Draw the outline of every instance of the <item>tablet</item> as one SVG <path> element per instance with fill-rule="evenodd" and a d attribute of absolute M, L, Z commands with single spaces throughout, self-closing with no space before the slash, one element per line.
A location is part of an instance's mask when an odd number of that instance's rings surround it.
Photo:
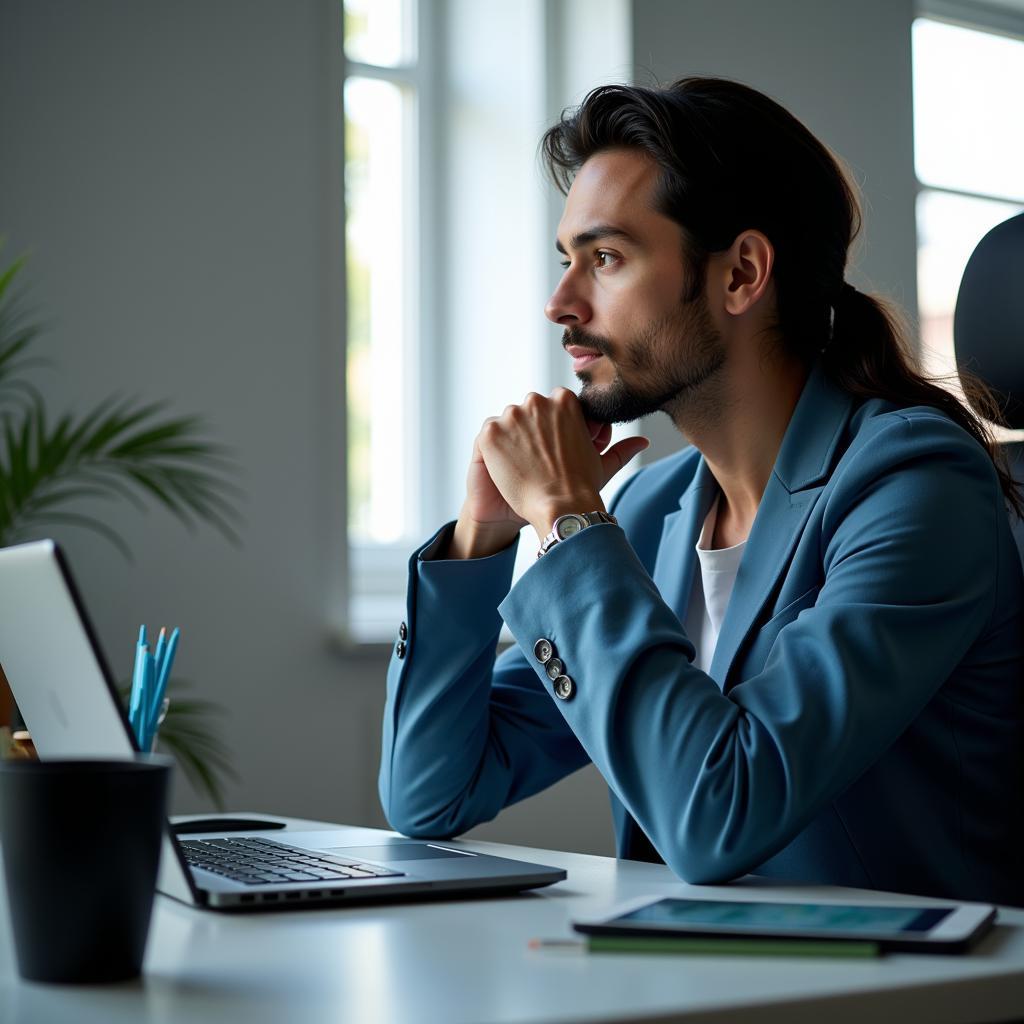
<path fill-rule="evenodd" d="M 952 953 L 965 951 L 991 927 L 996 917 L 996 908 L 989 905 L 925 905 L 859 902 L 794 902 L 648 897 L 622 905 L 607 917 L 573 922 L 574 929 L 585 934 L 625 937 L 679 936 L 852 941 L 877 943 L 881 949 Z"/>

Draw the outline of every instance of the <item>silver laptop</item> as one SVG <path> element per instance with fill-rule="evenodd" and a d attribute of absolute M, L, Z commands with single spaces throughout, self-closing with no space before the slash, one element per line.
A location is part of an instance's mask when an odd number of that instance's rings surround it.
<path fill-rule="evenodd" d="M 494 893 L 548 885 L 566 878 L 564 870 L 475 853 L 448 845 L 388 836 L 375 829 L 344 827 L 313 831 L 279 831 L 176 833 L 167 827 L 158 886 L 163 893 L 193 905 L 228 910 L 258 910 L 297 905 L 343 905 L 354 902 Z M 47 540 L 0 549 L 0 661 L 41 759 L 130 756 L 138 749 L 117 689 L 63 555 L 55 542 Z"/>

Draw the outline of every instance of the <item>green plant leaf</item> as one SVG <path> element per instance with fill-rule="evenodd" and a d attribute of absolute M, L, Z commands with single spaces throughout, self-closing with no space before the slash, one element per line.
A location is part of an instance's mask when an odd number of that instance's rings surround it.
<path fill-rule="evenodd" d="M 77 420 L 65 414 L 51 428 L 42 402 L 37 401 L 19 418 L 7 412 L 4 416 L 0 469 L 0 491 L 4 491 L 4 510 L 0 518 L 0 543 L 8 543 L 53 505 L 53 493 L 79 497 L 72 488 L 91 487 L 90 497 L 122 498 L 132 492 L 138 506 L 142 495 L 153 497 L 192 531 L 203 521 L 237 544 L 237 488 L 227 476 L 232 465 L 221 449 L 197 436 L 199 421 L 191 417 L 154 421 L 161 407 L 159 403 L 133 408 L 110 398 Z"/>
<path fill-rule="evenodd" d="M 0 299 L 4 298 L 7 292 L 17 275 L 24 267 L 27 258 L 23 255 L 14 259 L 7 269 L 0 273 Z M 0 242 L 0 249 L 2 249 L 2 242 Z"/>
<path fill-rule="evenodd" d="M 128 561 L 133 561 L 131 550 L 118 533 L 101 520 L 82 514 L 67 512 L 43 511 L 36 513 L 33 517 L 33 523 L 37 525 L 73 525 L 94 532 L 106 539 L 123 554 Z"/>

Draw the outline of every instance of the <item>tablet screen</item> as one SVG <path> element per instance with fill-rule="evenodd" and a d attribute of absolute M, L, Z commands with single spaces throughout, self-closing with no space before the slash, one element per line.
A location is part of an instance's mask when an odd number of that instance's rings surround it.
<path fill-rule="evenodd" d="M 921 933 L 929 930 L 951 913 L 953 908 L 890 907 L 822 904 L 800 904 L 673 899 L 664 899 L 614 919 L 615 924 L 635 924 L 686 930 L 721 929 L 733 932 L 747 929 L 770 933 L 803 932 L 876 935 L 882 933 Z"/>

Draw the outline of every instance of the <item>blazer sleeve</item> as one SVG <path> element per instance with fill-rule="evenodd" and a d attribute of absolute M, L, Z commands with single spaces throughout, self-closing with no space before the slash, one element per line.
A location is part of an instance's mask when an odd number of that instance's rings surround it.
<path fill-rule="evenodd" d="M 378 792 L 385 815 L 393 829 L 414 837 L 447 838 L 493 818 L 503 807 L 530 796 L 585 765 L 590 760 L 516 646 L 495 658 L 501 621 L 496 608 L 509 591 L 517 545 L 488 558 L 461 560 L 430 560 L 427 556 L 450 524 L 411 557 L 406 605 L 408 636 L 403 658 L 393 652 L 388 671 Z"/>
<path fill-rule="evenodd" d="M 816 813 L 864 772 L 907 727 L 955 668 L 994 612 L 994 574 L 998 571 L 996 515 L 1005 515 L 991 463 L 979 444 L 941 417 L 894 417 L 837 469 L 820 520 L 824 581 L 815 603 L 780 630 L 760 671 L 724 693 L 712 678 L 692 665 L 693 647 L 618 527 L 597 525 L 558 545 L 526 573 L 499 608 L 542 686 L 545 675 L 531 653 L 537 637 L 551 639 L 577 688 L 570 700 L 551 699 L 619 799 L 677 875 L 690 882 L 711 883 L 735 878 L 755 868 L 791 841 Z"/>

